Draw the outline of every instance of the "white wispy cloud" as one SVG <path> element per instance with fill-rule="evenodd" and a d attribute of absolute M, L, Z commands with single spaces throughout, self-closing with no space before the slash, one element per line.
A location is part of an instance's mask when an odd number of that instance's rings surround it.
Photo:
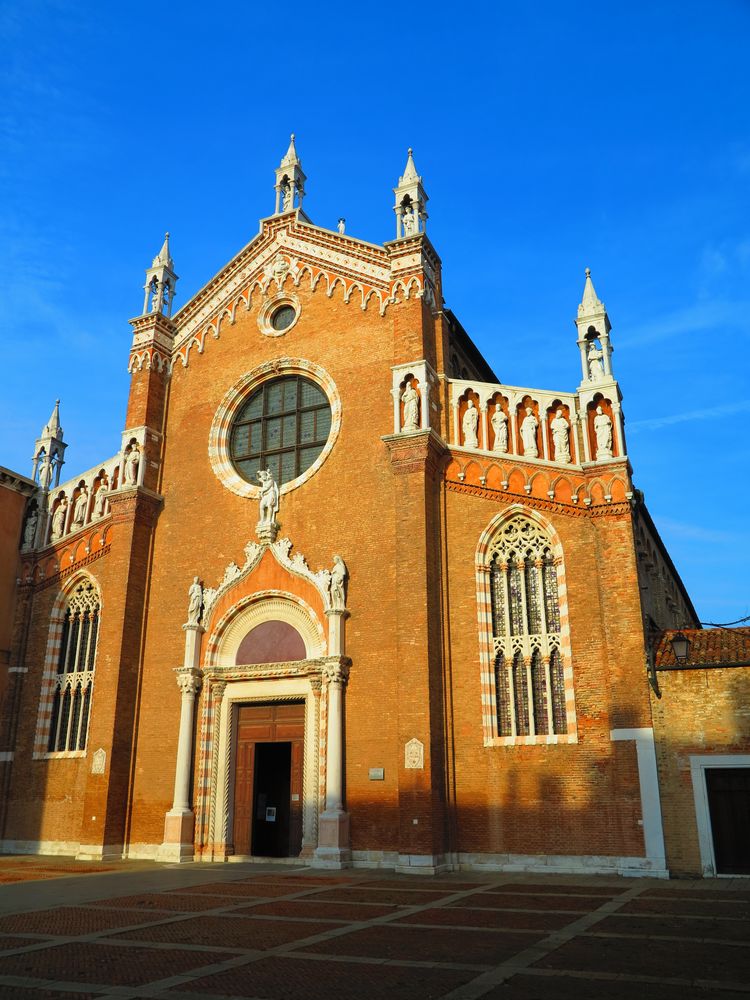
<path fill-rule="evenodd" d="M 711 299 L 697 302 L 691 305 L 664 315 L 640 326 L 632 327 L 621 335 L 620 340 L 622 348 L 627 349 L 676 336 L 714 329 L 724 330 L 742 328 L 747 329 L 750 310 L 750 300 Z"/>
<path fill-rule="evenodd" d="M 666 414 L 662 416 L 628 422 L 627 427 L 628 433 L 637 433 L 641 431 L 658 429 L 670 425 L 699 420 L 704 421 L 709 418 L 722 416 L 750 410 L 750 399 L 746 399 L 711 408 L 705 408 L 678 413 Z"/>
<path fill-rule="evenodd" d="M 683 522 L 667 517 L 655 516 L 655 521 L 659 530 L 677 537 L 709 543 L 737 544 L 739 538 L 735 532 L 723 531 L 704 527 L 693 523 Z"/>

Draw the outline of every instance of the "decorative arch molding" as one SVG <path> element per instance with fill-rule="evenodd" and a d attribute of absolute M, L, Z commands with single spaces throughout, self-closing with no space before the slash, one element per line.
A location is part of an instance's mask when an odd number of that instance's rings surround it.
<path fill-rule="evenodd" d="M 206 669 L 223 668 L 235 668 L 236 655 L 245 636 L 258 625 L 275 620 L 282 621 L 292 626 L 302 636 L 308 660 L 326 655 L 326 638 L 323 626 L 310 605 L 297 596 L 285 591 L 267 590 L 248 595 L 231 608 L 221 620 L 217 622 L 208 641 L 204 665 Z"/>
<path fill-rule="evenodd" d="M 493 517 L 479 538 L 475 555 L 476 587 L 480 656 L 480 673 L 483 739 L 485 747 L 525 744 L 553 744 L 578 742 L 569 618 L 563 549 L 559 536 L 551 523 L 537 511 L 522 503 L 516 503 Z M 537 529 L 535 534 L 544 536 L 553 557 L 556 576 L 557 602 L 559 609 L 559 633 L 555 640 L 562 662 L 566 731 L 562 733 L 547 732 L 536 735 L 500 736 L 498 720 L 498 696 L 496 676 L 495 636 L 493 622 L 492 579 L 491 565 L 495 541 L 510 521 L 522 517 Z"/>
<path fill-rule="evenodd" d="M 333 379 L 322 367 L 306 359 L 287 357 L 282 357 L 261 364 L 243 376 L 230 388 L 221 401 L 217 410 L 209 433 L 208 454 L 213 471 L 221 483 L 232 492 L 241 497 L 256 499 L 260 496 L 259 487 L 243 479 L 234 468 L 229 453 L 229 444 L 231 428 L 235 416 L 250 394 L 268 379 L 286 375 L 299 375 L 314 381 L 327 396 L 331 409 L 331 428 L 327 442 L 318 458 L 301 476 L 281 486 L 278 490 L 282 496 L 303 485 L 318 471 L 330 454 L 339 435 L 342 417 L 341 399 Z"/>
<path fill-rule="evenodd" d="M 101 589 L 97 580 L 89 573 L 79 569 L 67 579 L 58 592 L 52 607 L 42 675 L 42 684 L 34 742 L 33 759 L 40 759 L 48 756 L 48 742 L 58 681 L 58 667 L 64 630 L 65 613 L 79 586 L 87 583 L 91 588 L 91 594 L 81 596 L 78 602 L 81 608 L 86 608 L 90 611 L 95 609 L 100 615 L 102 608 Z M 53 756 L 82 757 L 86 755 L 86 750 L 65 750 L 54 752 Z M 98 639 L 97 633 L 92 662 L 95 664 Z M 93 668 L 91 681 L 93 694 Z"/>

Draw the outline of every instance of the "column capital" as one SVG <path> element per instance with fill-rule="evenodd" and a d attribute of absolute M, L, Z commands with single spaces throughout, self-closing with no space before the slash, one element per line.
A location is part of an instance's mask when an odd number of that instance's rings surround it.
<path fill-rule="evenodd" d="M 350 661 L 344 658 L 329 658 L 324 662 L 322 670 L 322 678 L 329 684 L 344 686 L 348 683 L 350 668 Z"/>
<path fill-rule="evenodd" d="M 199 669 L 190 667 L 180 667 L 175 669 L 175 676 L 177 684 L 183 695 L 196 695 L 202 686 L 202 680 L 203 674 Z"/>

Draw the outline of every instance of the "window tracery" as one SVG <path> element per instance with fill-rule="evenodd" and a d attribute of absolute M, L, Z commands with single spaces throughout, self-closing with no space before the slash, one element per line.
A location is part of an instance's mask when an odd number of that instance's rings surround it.
<path fill-rule="evenodd" d="M 506 522 L 491 542 L 487 555 L 489 565 L 492 641 L 494 668 L 496 725 L 498 737 L 542 737 L 563 735 L 568 732 L 565 684 L 561 644 L 561 619 L 557 564 L 549 538 L 542 528 L 526 517 L 518 516 Z"/>
<path fill-rule="evenodd" d="M 73 591 L 64 614 L 55 676 L 53 682 L 53 691 L 47 752 L 85 751 L 92 695 L 100 614 L 100 604 L 98 594 L 93 584 L 87 581 L 79 584 Z"/>

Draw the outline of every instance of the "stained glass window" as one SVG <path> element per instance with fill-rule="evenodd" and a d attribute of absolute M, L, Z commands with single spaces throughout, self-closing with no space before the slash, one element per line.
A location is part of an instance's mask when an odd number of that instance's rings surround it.
<path fill-rule="evenodd" d="M 73 592 L 63 619 L 47 748 L 49 752 L 85 750 L 93 684 L 100 611 L 99 601 L 93 584 L 81 583 Z"/>
<path fill-rule="evenodd" d="M 266 382 L 253 392 L 236 416 L 230 433 L 230 453 L 235 469 L 248 482 L 257 483 L 257 474 L 260 469 L 269 469 L 279 485 L 292 481 L 309 469 L 323 451 L 331 431 L 331 408 L 325 393 L 312 381 L 301 376 L 286 376 Z"/>
<path fill-rule="evenodd" d="M 543 530 L 527 517 L 519 516 L 507 521 L 490 546 L 490 586 L 495 674 L 497 734 L 501 736 L 546 736 L 566 733 L 568 729 L 563 665 L 560 643 L 561 620 L 556 563 L 550 540 Z"/>

